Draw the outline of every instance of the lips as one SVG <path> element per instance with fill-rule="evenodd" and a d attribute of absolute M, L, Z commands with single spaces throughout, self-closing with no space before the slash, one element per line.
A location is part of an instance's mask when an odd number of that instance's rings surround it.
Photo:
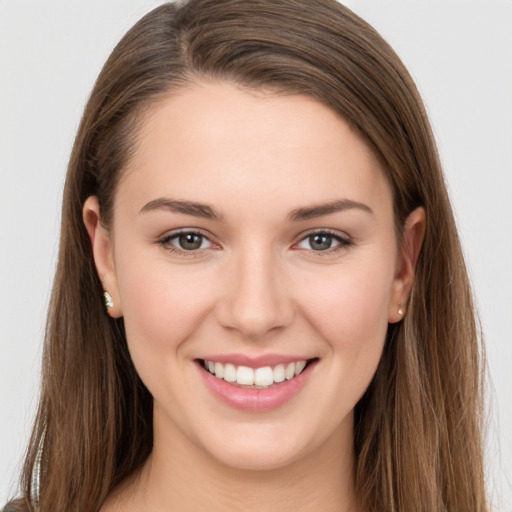
<path fill-rule="evenodd" d="M 293 358 L 273 357 L 250 359 L 243 356 L 209 356 L 208 358 L 196 360 L 203 381 L 213 394 L 224 403 L 235 408 L 249 411 L 262 412 L 274 409 L 283 405 L 300 392 L 312 373 L 318 359 L 305 359 L 298 357 Z"/>

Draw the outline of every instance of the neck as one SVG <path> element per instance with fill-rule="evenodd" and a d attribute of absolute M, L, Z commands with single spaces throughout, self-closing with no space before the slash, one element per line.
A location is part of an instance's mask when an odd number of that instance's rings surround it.
<path fill-rule="evenodd" d="M 152 454 L 138 475 L 131 478 L 107 503 L 103 510 L 146 510 L 150 512 L 197 512 L 206 510 L 210 512 L 278 510 L 337 512 L 355 512 L 353 474 L 354 459 L 352 436 L 352 425 L 328 439 L 319 447 L 300 459 L 274 469 L 264 470 L 255 470 L 236 468 L 224 465 L 189 440 L 176 428 L 169 432 L 169 423 L 162 429 L 155 421 L 155 440 Z"/>

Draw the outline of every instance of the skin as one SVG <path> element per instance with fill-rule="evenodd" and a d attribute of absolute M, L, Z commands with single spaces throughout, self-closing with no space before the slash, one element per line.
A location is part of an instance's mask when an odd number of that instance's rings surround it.
<path fill-rule="evenodd" d="M 305 95 L 279 95 L 243 90 L 228 83 L 201 82 L 174 93 L 150 111 L 140 132 L 135 156 L 125 170 L 115 196 L 113 224 L 108 231 L 102 226 L 96 197 L 89 198 L 84 205 L 84 221 L 90 235 L 97 269 L 105 289 L 113 296 L 114 306 L 109 313 L 114 317 L 124 316 L 129 350 L 138 372 L 154 398 L 154 450 L 145 467 L 110 496 L 103 510 L 200 511 L 252 510 L 355 511 L 353 491 L 353 410 L 375 373 L 383 348 L 388 323 L 402 320 L 426 223 L 422 208 L 412 212 L 404 227 L 404 243 L 399 247 L 395 235 L 391 189 L 378 163 L 363 140 L 331 110 Z M 201 381 L 195 360 L 205 354 L 239 353 L 251 356 L 273 353 L 319 359 L 303 388 L 293 399 L 274 410 L 259 413 L 234 409 L 219 401 Z M 206 203 L 222 215 L 222 220 L 176 212 L 166 207 L 143 207 L 160 198 Z M 363 205 L 299 220 L 290 220 L 290 212 L 343 199 Z M 180 251 L 179 239 L 172 238 L 178 228 L 206 234 L 198 250 Z M 311 245 L 310 234 L 331 231 L 322 251 Z"/>

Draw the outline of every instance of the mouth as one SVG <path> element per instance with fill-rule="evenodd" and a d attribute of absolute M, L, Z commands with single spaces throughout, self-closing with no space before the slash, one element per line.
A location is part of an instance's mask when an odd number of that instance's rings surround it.
<path fill-rule="evenodd" d="M 204 369 L 216 377 L 236 386 L 243 387 L 249 389 L 268 389 L 284 382 L 292 380 L 303 372 L 307 366 L 319 359 L 317 358 L 311 359 L 279 364 L 272 366 L 263 366 L 255 368 L 243 365 L 237 366 L 231 363 L 225 363 L 203 359 L 198 360 Z"/>
<path fill-rule="evenodd" d="M 290 401 L 297 395 L 306 384 L 320 358 L 301 359 L 263 366 L 252 367 L 247 364 L 257 365 L 244 360 L 245 364 L 235 364 L 235 362 L 220 361 L 210 358 L 195 360 L 200 375 L 207 388 L 223 403 L 235 409 L 252 412 L 263 412 L 278 408 Z M 221 357 L 216 359 L 225 359 Z"/>

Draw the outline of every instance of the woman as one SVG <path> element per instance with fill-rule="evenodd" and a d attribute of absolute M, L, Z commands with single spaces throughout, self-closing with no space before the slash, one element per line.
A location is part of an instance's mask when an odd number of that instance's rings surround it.
<path fill-rule="evenodd" d="M 480 439 L 480 383 L 478 341 L 468 281 L 432 135 L 418 93 L 396 55 L 369 26 L 334 1 L 201 1 L 162 6 L 146 16 L 124 37 L 107 62 L 88 102 L 73 150 L 64 195 L 61 247 L 48 322 L 41 403 L 24 471 L 25 496 L 15 507 L 27 511 L 30 500 L 43 510 L 240 510 L 290 508 L 333 510 L 486 510 Z"/>

